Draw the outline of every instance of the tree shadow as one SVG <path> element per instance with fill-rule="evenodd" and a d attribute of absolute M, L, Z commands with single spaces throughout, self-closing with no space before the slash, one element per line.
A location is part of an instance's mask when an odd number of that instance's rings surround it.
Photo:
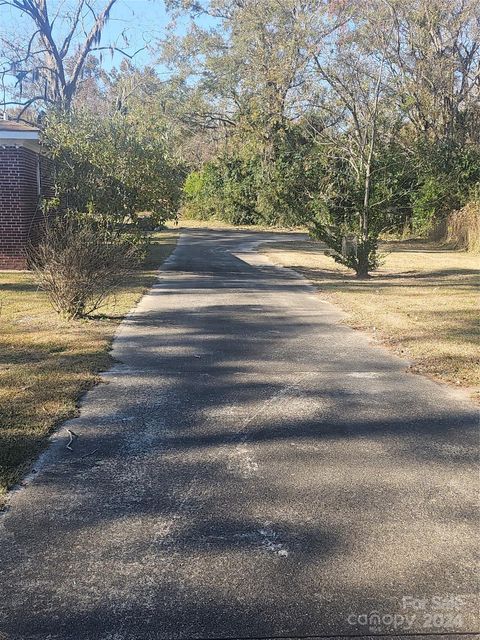
<path fill-rule="evenodd" d="M 35 292 L 39 290 L 37 283 L 25 281 L 16 283 L 12 282 L 0 282 L 0 296 L 4 292 L 16 292 L 14 293 L 23 292 Z"/>
<path fill-rule="evenodd" d="M 368 635 L 366 628 L 348 617 L 377 610 L 385 614 L 402 614 L 402 597 L 412 594 L 427 598 L 476 592 L 470 565 L 478 518 L 475 502 L 478 412 L 437 385 L 404 373 L 405 363 L 368 344 L 367 340 L 308 305 L 306 284 L 266 272 L 253 283 L 246 267 L 241 278 L 231 274 L 236 262 L 216 257 L 224 269 L 210 277 L 211 256 L 201 255 L 201 275 L 185 272 L 180 260 L 175 273 L 166 273 L 141 312 L 128 320 L 116 342 L 114 355 L 121 360 L 84 399 L 80 416 L 65 425 L 79 435 L 69 451 L 66 436 L 55 440 L 34 483 L 20 497 L 6 520 L 9 544 L 0 545 L 0 561 L 5 579 L 0 586 L 5 632 L 13 637 L 112 638 L 258 638 Z M 475 608 L 469 599 L 459 632 L 475 631 Z M 181 291 L 175 309 L 163 293 Z M 219 301 L 225 290 L 237 289 L 238 296 Z M 408 632 L 424 633 L 421 617 Z M 289 307 L 279 299 L 285 291 L 294 296 Z M 382 634 L 400 633 L 387 625 Z"/>

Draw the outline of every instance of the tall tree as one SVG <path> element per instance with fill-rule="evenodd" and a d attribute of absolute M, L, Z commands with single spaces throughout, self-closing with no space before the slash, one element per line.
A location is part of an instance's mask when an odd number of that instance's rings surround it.
<path fill-rule="evenodd" d="M 308 75 L 312 51 L 319 53 L 325 38 L 339 23 L 338 9 L 344 2 L 337 2 L 333 12 L 333 3 L 310 0 L 266 0 L 260 3 L 252 0 L 222 0 L 199 2 L 178 1 L 172 0 L 168 5 L 173 11 L 189 11 L 192 18 L 191 28 L 185 37 L 169 38 L 164 47 L 165 58 L 176 66 L 179 73 L 194 80 L 198 88 L 209 100 L 211 111 L 204 114 L 206 124 L 216 123 L 240 129 L 243 139 L 250 134 L 261 146 L 266 164 L 275 157 L 275 149 L 289 123 L 299 118 L 305 107 L 303 88 Z"/>
<path fill-rule="evenodd" d="M 386 61 L 386 45 L 391 39 L 392 25 L 375 11 L 373 2 L 351 12 L 350 18 L 331 40 L 328 52 L 312 52 L 313 66 L 319 84 L 325 87 L 325 93 L 317 106 L 316 113 L 318 125 L 314 128 L 316 140 L 324 149 L 331 166 L 326 168 L 327 184 L 322 185 L 323 214 L 313 223 L 313 233 L 326 242 L 333 251 L 335 259 L 355 269 L 358 277 L 367 277 L 370 269 L 376 266 L 378 237 L 386 223 L 385 210 L 388 198 L 379 198 L 380 185 L 384 180 L 385 166 L 380 157 L 379 148 L 391 143 L 399 115 L 392 103 L 390 92 L 390 74 Z M 375 45 L 371 46 L 373 33 Z"/>
<path fill-rule="evenodd" d="M 480 14 L 477 0 L 416 0 L 409 2 L 398 0 L 381 0 L 376 2 L 378 11 L 387 13 L 386 18 L 393 26 L 392 36 L 387 43 L 387 60 L 393 73 L 396 97 L 402 110 L 414 126 L 417 135 L 433 140 L 456 140 L 462 144 L 470 137 L 478 137 L 480 89 Z"/>
<path fill-rule="evenodd" d="M 8 7 L 14 20 L 16 15 L 27 18 L 28 29 L 27 38 L 14 36 L 10 33 L 0 33 L 0 79 L 6 96 L 6 85 L 14 92 L 14 97 L 7 101 L 5 107 L 15 105 L 21 107 L 20 116 L 32 105 L 39 103 L 58 107 L 64 110 L 68 110 L 82 80 L 90 54 L 104 50 L 120 50 L 124 55 L 128 53 L 113 45 L 109 46 L 101 46 L 101 36 L 116 0 L 106 0 L 99 8 L 95 8 L 95 4 L 86 0 L 75 0 L 65 3 L 58 0 L 0 0 L 0 8 L 5 11 Z"/>

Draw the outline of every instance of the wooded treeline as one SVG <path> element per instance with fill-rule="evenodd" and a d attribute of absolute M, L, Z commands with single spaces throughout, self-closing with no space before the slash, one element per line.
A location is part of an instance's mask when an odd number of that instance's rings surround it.
<path fill-rule="evenodd" d="M 292 0 L 255 2 L 225 2 L 171 2 L 178 11 L 189 9 L 193 26 L 187 36 L 171 40 L 164 53 L 181 78 L 191 81 L 199 104 L 194 116 L 205 127 L 215 127 L 219 135 L 209 159 L 188 176 L 185 186 L 187 211 L 196 216 L 217 217 L 236 223 L 305 224 L 333 250 L 335 258 L 364 275 L 375 266 L 378 237 L 381 232 L 407 230 L 424 235 L 449 213 L 478 198 L 480 174 L 479 84 L 480 80 L 479 15 L 477 4 L 466 0 L 384 0 L 316 2 Z M 201 26 L 204 14 L 213 15 L 213 25 Z"/>
<path fill-rule="evenodd" d="M 235 224 L 304 225 L 331 248 L 333 257 L 363 276 L 377 265 L 378 235 L 388 232 L 427 235 L 452 212 L 465 208 L 476 218 L 480 193 L 480 14 L 475 0 L 253 0 L 167 1 L 173 25 L 163 39 L 151 46 L 152 66 L 138 69 L 127 57 L 117 70 L 106 73 L 101 64 L 101 30 L 116 2 L 109 2 L 92 17 L 81 0 L 70 10 L 68 28 L 58 45 L 52 35 L 46 38 L 32 8 L 39 7 L 45 24 L 46 0 L 9 0 L 5 3 L 28 12 L 38 32 L 27 45 L 3 41 L 2 74 L 17 77 L 17 99 L 31 116 L 33 107 L 44 110 L 45 139 L 65 168 L 59 179 L 63 195 L 76 210 L 96 210 L 104 216 L 123 219 L 141 210 L 154 210 L 157 220 L 175 216 L 180 205 L 187 216 L 224 219 Z M 82 41 L 71 47 L 76 31 L 87 16 L 92 21 Z M 179 34 L 176 20 L 188 17 L 188 28 Z M 159 65 L 170 74 L 158 75 Z"/>

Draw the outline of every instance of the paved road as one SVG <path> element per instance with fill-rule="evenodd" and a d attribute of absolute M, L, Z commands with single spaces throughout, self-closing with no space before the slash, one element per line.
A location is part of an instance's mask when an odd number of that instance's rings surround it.
<path fill-rule="evenodd" d="M 66 431 L 59 432 L 33 481 L 13 496 L 9 512 L 0 519 L 1 629 L 7 639 L 133 640 L 179 638 L 254 638 L 445 633 L 450 638 L 479 630 L 474 599 L 478 587 L 473 574 L 477 518 L 476 411 L 445 388 L 405 372 L 405 363 L 368 342 L 366 337 L 338 323 L 341 315 L 293 273 L 266 265 L 249 248 L 252 242 L 268 236 L 244 232 L 186 232 L 156 285 L 121 328 L 113 352 L 120 362 L 84 400 L 80 417 L 68 424 L 79 436 L 68 452 Z"/>

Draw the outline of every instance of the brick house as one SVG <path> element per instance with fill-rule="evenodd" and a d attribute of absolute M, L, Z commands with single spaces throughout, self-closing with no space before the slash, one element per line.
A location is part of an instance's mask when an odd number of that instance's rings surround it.
<path fill-rule="evenodd" d="M 39 129 L 16 121 L 0 121 L 0 269 L 27 269 L 27 260 L 26 251 L 28 244 L 36 239 L 42 218 L 40 207 L 42 197 L 51 195 L 51 190 L 46 161 L 42 155 L 39 140 Z"/>

